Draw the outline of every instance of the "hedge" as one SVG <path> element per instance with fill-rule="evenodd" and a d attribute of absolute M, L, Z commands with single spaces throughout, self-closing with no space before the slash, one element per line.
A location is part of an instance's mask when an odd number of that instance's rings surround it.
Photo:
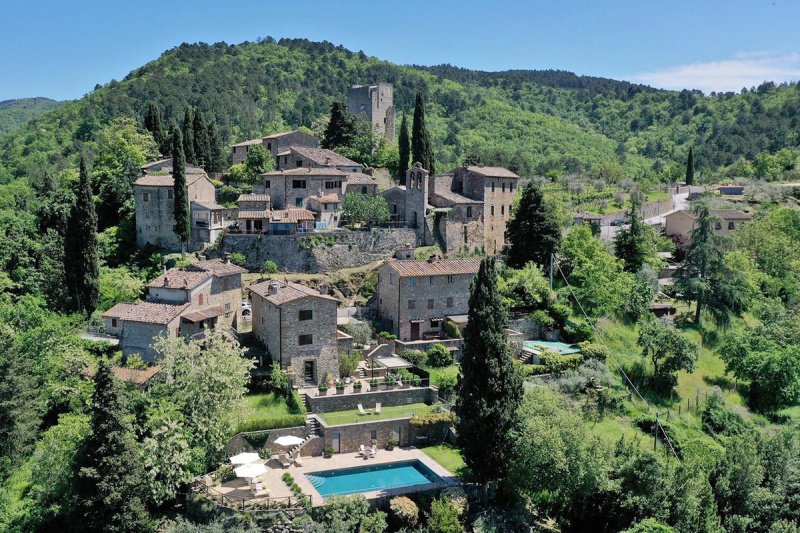
<path fill-rule="evenodd" d="M 541 364 L 547 368 L 548 372 L 562 372 L 566 370 L 577 368 L 583 360 L 583 356 L 579 354 L 562 355 L 557 353 L 546 350 L 543 350 L 539 356 Z"/>
<path fill-rule="evenodd" d="M 238 424 L 236 430 L 237 433 L 254 431 L 258 431 L 301 426 L 305 425 L 306 417 L 302 414 L 296 414 L 294 415 L 287 415 L 279 417 L 247 420 Z"/>

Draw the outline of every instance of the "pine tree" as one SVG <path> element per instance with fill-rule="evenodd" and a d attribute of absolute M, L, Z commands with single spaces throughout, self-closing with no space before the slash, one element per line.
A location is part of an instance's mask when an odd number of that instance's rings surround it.
<path fill-rule="evenodd" d="M 183 150 L 184 143 L 179 129 L 174 127 L 172 146 L 173 174 L 174 183 L 173 188 L 174 208 L 173 210 L 175 222 L 174 230 L 181 242 L 183 248 L 188 240 L 190 232 L 190 219 L 188 194 L 185 169 L 186 163 Z"/>
<path fill-rule="evenodd" d="M 488 487 L 488 482 L 505 478 L 508 464 L 512 454 L 511 437 L 517 423 L 517 410 L 522 400 L 523 393 L 521 377 L 513 366 L 505 328 L 509 319 L 499 291 L 494 256 L 482 260 L 477 276 L 472 285 L 469 306 L 468 322 L 464 334 L 463 356 L 458 379 L 458 394 L 455 404 L 459 442 L 466 462 L 477 481 Z"/>
<path fill-rule="evenodd" d="M 160 108 L 157 104 L 150 102 L 146 111 L 144 123 L 146 129 L 151 132 L 156 143 L 159 147 L 160 152 L 163 154 L 167 153 L 169 144 L 169 140 L 163 126 L 163 116 Z"/>
<path fill-rule="evenodd" d="M 691 186 L 694 182 L 694 165 L 693 150 L 690 146 L 687 162 L 686 175 L 685 179 L 686 185 Z"/>
<path fill-rule="evenodd" d="M 208 131 L 202 111 L 196 110 L 193 119 L 193 142 L 196 164 L 207 170 L 210 151 L 210 144 Z"/>
<path fill-rule="evenodd" d="M 434 155 L 432 150 L 431 143 L 425 120 L 425 110 L 421 92 L 417 92 L 413 118 L 411 142 L 411 153 L 413 162 L 420 162 L 424 168 L 428 170 L 431 176 L 435 174 L 435 170 Z"/>
<path fill-rule="evenodd" d="M 507 235 L 510 246 L 507 263 L 514 268 L 520 268 L 531 261 L 543 268 L 548 267 L 551 254 L 556 253 L 560 247 L 561 239 L 561 227 L 556 210 L 554 205 L 544 200 L 544 196 L 539 186 L 529 181 L 525 185 L 517 208 L 514 212 L 513 218 L 507 223 Z"/>
<path fill-rule="evenodd" d="M 67 290 L 74 309 L 91 315 L 96 307 L 99 295 L 99 269 L 97 227 L 97 218 L 85 159 L 81 156 L 79 186 L 66 229 L 64 243 L 64 267 Z"/>
<path fill-rule="evenodd" d="M 322 148 L 333 149 L 351 145 L 350 144 L 356 136 L 356 127 L 354 118 L 349 115 L 345 107 L 344 103 L 336 101 L 331 106 L 330 118 L 322 139 L 321 144 Z"/>
<path fill-rule="evenodd" d="M 194 151 L 194 126 L 193 113 L 191 107 L 187 106 L 185 109 L 184 118 L 182 126 L 182 130 L 183 140 L 182 138 L 184 156 L 186 161 L 191 164 L 196 164 L 196 159 Z"/>
<path fill-rule="evenodd" d="M 405 185 L 405 175 L 410 163 L 410 142 L 406 115 L 405 111 L 402 116 L 398 141 L 399 161 L 398 169 L 399 175 L 399 180 L 401 185 Z"/>
<path fill-rule="evenodd" d="M 77 478 L 77 491 L 83 528 L 88 531 L 135 532 L 149 530 L 149 518 L 144 502 L 146 495 L 146 476 L 141 466 L 135 441 L 123 407 L 110 365 L 102 359 L 93 381 L 95 388 L 91 409 L 91 432 L 84 443 L 85 455 L 80 459 Z"/>
<path fill-rule="evenodd" d="M 644 222 L 638 212 L 639 205 L 637 201 L 632 198 L 632 205 L 628 215 L 629 225 L 620 229 L 615 237 L 614 242 L 615 255 L 624 262 L 624 268 L 627 272 L 636 273 L 641 269 L 648 257 L 656 254 L 656 248 L 651 235 L 651 230 Z"/>

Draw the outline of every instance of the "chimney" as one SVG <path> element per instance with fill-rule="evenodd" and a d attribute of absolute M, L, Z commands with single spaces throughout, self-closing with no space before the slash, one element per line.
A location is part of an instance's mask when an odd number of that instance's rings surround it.
<path fill-rule="evenodd" d="M 169 279 L 167 275 L 165 273 L 163 280 L 163 285 L 164 287 L 168 287 L 169 283 Z"/>
<path fill-rule="evenodd" d="M 331 158 L 329 157 L 325 157 L 325 165 L 328 166 L 331 164 Z"/>
<path fill-rule="evenodd" d="M 232 255 L 228 252 L 225 252 L 223 255 L 223 261 L 225 264 L 229 264 L 230 262 L 230 255 Z"/>
<path fill-rule="evenodd" d="M 267 290 L 268 295 L 274 295 L 278 294 L 279 286 L 278 282 L 271 282 L 268 287 L 268 292 Z"/>
<path fill-rule="evenodd" d="M 311 173 L 311 164 L 309 163 L 307 167 L 307 172 L 310 173 Z"/>

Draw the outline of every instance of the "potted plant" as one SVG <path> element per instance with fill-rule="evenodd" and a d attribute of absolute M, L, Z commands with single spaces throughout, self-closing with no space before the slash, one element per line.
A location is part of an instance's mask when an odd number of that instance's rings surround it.
<path fill-rule="evenodd" d="M 324 451 L 324 457 L 327 458 L 331 458 L 334 452 L 334 451 L 333 447 L 329 447 L 326 447 Z"/>
<path fill-rule="evenodd" d="M 389 389 L 393 389 L 396 382 L 394 377 L 389 375 L 387 375 L 384 380 L 384 384 L 387 390 Z"/>
<path fill-rule="evenodd" d="M 335 384 L 335 382 L 332 374 L 330 373 L 329 372 L 326 376 L 326 380 L 328 387 L 329 388 L 333 388 Z"/>
<path fill-rule="evenodd" d="M 411 381 L 411 385 L 415 387 L 419 387 L 421 383 L 421 377 L 417 375 L 412 375 Z"/>
<path fill-rule="evenodd" d="M 373 390 L 378 390 L 379 384 L 378 379 L 376 378 L 372 378 L 370 381 L 370 389 Z"/>
<path fill-rule="evenodd" d="M 353 384 L 353 388 L 354 392 L 361 392 L 362 386 L 362 382 L 360 381 L 355 381 Z"/>
<path fill-rule="evenodd" d="M 400 443 L 394 438 L 390 437 L 387 441 L 386 446 L 386 450 L 394 450 L 392 449 Z"/>
<path fill-rule="evenodd" d="M 328 386 L 325 382 L 321 382 L 318 386 L 319 395 L 321 396 L 325 396 L 327 394 Z"/>
<path fill-rule="evenodd" d="M 337 395 L 338 394 L 343 394 L 346 386 L 344 382 L 342 381 L 337 381 L 335 385 Z"/>

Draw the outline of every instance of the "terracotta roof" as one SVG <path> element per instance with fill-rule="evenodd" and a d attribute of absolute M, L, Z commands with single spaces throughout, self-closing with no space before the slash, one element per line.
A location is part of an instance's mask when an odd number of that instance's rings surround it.
<path fill-rule="evenodd" d="M 331 166 L 327 167 L 305 167 L 288 170 L 276 171 L 269 172 L 261 175 L 267 177 L 292 176 L 312 176 L 335 177 L 340 177 L 349 176 L 350 174 Z"/>
<path fill-rule="evenodd" d="M 725 220 L 751 220 L 751 216 L 741 211 L 732 209 L 730 210 L 709 210 L 709 214 L 713 217 L 719 218 Z M 690 210 L 679 210 L 665 215 L 665 219 L 679 213 L 685 214 L 693 218 L 698 218 L 698 215 L 694 212 Z"/>
<path fill-rule="evenodd" d="M 230 311 L 222 306 L 214 306 L 189 312 L 182 315 L 182 319 L 195 323 L 211 318 L 218 317 Z"/>
<path fill-rule="evenodd" d="M 298 130 L 289 130 L 291 131 L 282 132 L 268 135 L 268 136 L 263 137 L 264 140 L 270 140 L 298 132 Z"/>
<path fill-rule="evenodd" d="M 270 223 L 274 223 L 278 224 L 283 223 L 296 223 L 309 220 L 315 220 L 314 213 L 306 209 L 292 208 L 291 209 L 281 210 L 272 210 L 270 217 Z"/>
<path fill-rule="evenodd" d="M 366 185 L 377 185 L 377 182 L 370 176 L 366 174 L 358 172 L 353 173 L 347 173 L 347 184 Z"/>
<path fill-rule="evenodd" d="M 323 204 L 340 203 L 341 201 L 336 194 L 329 194 L 321 196 L 314 197 L 310 197 L 309 200 L 314 200 L 318 202 Z"/>
<path fill-rule="evenodd" d="M 224 210 L 227 209 L 223 206 L 219 204 L 215 203 L 201 202 L 197 201 L 192 201 L 191 203 L 206 209 L 211 210 Z"/>
<path fill-rule="evenodd" d="M 251 139 L 247 140 L 237 143 L 231 145 L 232 149 L 234 147 L 239 147 L 253 145 L 261 144 L 262 143 L 262 139 L 260 138 L 256 138 L 258 139 Z"/>
<path fill-rule="evenodd" d="M 171 163 L 172 157 L 146 163 L 139 168 L 144 171 L 157 166 L 163 166 L 169 162 L 171 167 Z"/>
<path fill-rule="evenodd" d="M 212 259 L 210 260 L 200 261 L 187 266 L 186 269 L 195 269 L 213 273 L 216 276 L 223 276 L 247 273 L 248 270 L 231 262 L 226 262 L 222 259 Z"/>
<path fill-rule="evenodd" d="M 519 178 L 521 177 L 514 172 L 502 167 L 498 167 L 475 165 L 477 166 L 466 166 L 465 168 L 469 171 L 488 177 Z"/>
<path fill-rule="evenodd" d="M 151 281 L 147 287 L 154 288 L 185 289 L 194 289 L 209 280 L 212 275 L 209 271 L 201 270 L 190 270 L 186 269 L 172 268 L 165 273 Z"/>
<path fill-rule="evenodd" d="M 244 210 L 240 209 L 237 216 L 238 220 L 255 220 L 268 219 L 270 216 L 270 210 Z"/>
<path fill-rule="evenodd" d="M 319 165 L 346 166 L 361 166 L 360 164 L 348 158 L 329 149 L 294 146 L 290 146 L 289 149 L 299 155 Z"/>
<path fill-rule="evenodd" d="M 467 197 L 453 190 L 453 175 L 450 173 L 436 176 L 431 181 L 432 188 L 429 199 L 432 205 L 436 207 L 447 207 L 458 204 L 470 204 L 475 205 L 483 203 Z"/>
<path fill-rule="evenodd" d="M 112 371 L 115 377 L 120 380 L 140 385 L 144 384 L 151 379 L 164 368 L 160 365 L 155 365 L 143 370 L 123 367 L 113 367 Z M 85 376 L 92 377 L 96 374 L 96 370 L 89 368 L 81 370 L 81 374 Z"/>
<path fill-rule="evenodd" d="M 402 260 L 390 259 L 386 261 L 385 265 L 397 272 L 400 277 L 430 276 L 445 275 L 476 274 L 479 270 L 480 258 L 467 258 L 465 259 L 440 259 L 431 261 L 419 260 Z"/>
<path fill-rule="evenodd" d="M 270 202 L 270 196 L 266 194 L 242 194 L 237 198 L 237 202 Z"/>
<path fill-rule="evenodd" d="M 189 307 L 189 304 L 171 304 L 155 302 L 143 302 L 138 304 L 122 303 L 116 305 L 103 314 L 104 317 L 115 318 L 125 321 L 155 324 L 167 324 L 180 315 L 185 309 Z"/>
<path fill-rule="evenodd" d="M 172 174 L 160 175 L 151 175 L 147 174 L 137 179 L 134 185 L 141 186 L 170 187 L 174 187 L 174 180 Z M 204 172 L 198 173 L 187 173 L 187 187 L 193 184 L 201 178 L 207 178 Z"/>
<path fill-rule="evenodd" d="M 294 282 L 284 282 L 276 280 L 267 280 L 250 286 L 250 291 L 270 302 L 278 306 L 303 298 L 310 297 L 315 297 L 338 302 L 339 300 L 331 296 L 321 293 L 317 290 Z M 274 294 L 270 294 L 270 287 L 273 286 L 277 289 Z"/>

